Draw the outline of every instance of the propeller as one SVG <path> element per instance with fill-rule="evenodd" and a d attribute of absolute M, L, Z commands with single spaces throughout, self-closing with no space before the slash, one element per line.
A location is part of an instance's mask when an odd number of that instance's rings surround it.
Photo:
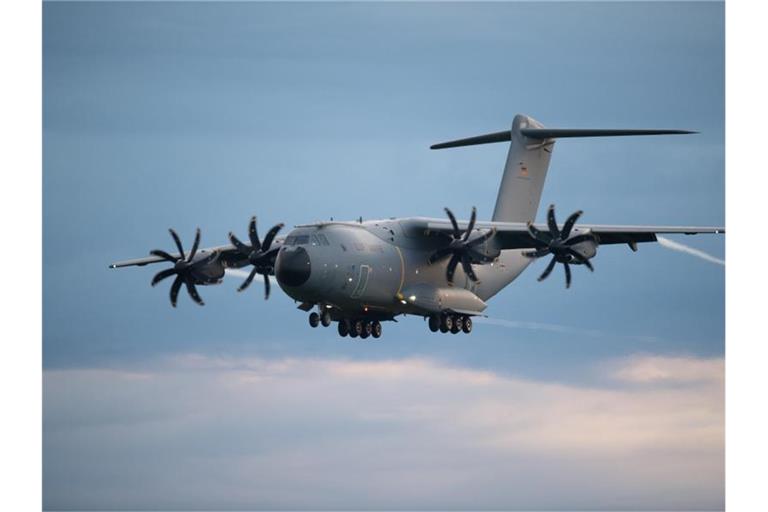
<path fill-rule="evenodd" d="M 281 223 L 274 226 L 268 231 L 262 243 L 258 238 L 256 217 L 252 216 L 248 228 L 248 233 L 251 244 L 250 246 L 243 243 L 231 232 L 229 234 L 229 239 L 241 255 L 246 257 L 253 268 L 246 279 L 237 290 L 239 292 L 243 291 L 250 285 L 256 274 L 260 274 L 264 276 L 265 294 L 265 300 L 269 298 L 271 285 L 270 284 L 269 274 L 274 271 L 274 261 L 279 247 L 271 247 L 275 237 L 284 224 Z"/>
<path fill-rule="evenodd" d="M 532 258 L 539 258 L 550 254 L 554 255 L 537 281 L 542 281 L 548 277 L 558 262 L 563 264 L 566 278 L 566 288 L 570 288 L 571 280 L 571 274 L 570 263 L 581 264 L 585 265 L 590 271 L 595 271 L 588 258 L 572 248 L 576 245 L 588 241 L 598 243 L 596 238 L 592 233 L 587 233 L 568 238 L 578 218 L 584 213 L 580 209 L 569 216 L 563 225 L 562 230 L 558 228 L 555 216 L 554 205 L 550 205 L 547 214 L 547 222 L 549 231 L 538 230 L 530 221 L 528 225 L 528 231 L 531 237 L 544 246 L 534 251 L 526 251 L 523 255 Z"/>
<path fill-rule="evenodd" d="M 198 304 L 202 306 L 204 303 L 197 291 L 195 284 L 210 284 L 218 281 L 218 279 L 204 277 L 203 273 L 195 273 L 196 270 L 200 270 L 217 260 L 219 252 L 212 252 L 206 256 L 195 260 L 200 242 L 201 229 L 197 228 L 192 248 L 188 256 L 185 253 L 179 237 L 173 229 L 168 229 L 179 252 L 179 256 L 174 256 L 162 250 L 157 249 L 150 251 L 150 254 L 160 257 L 169 262 L 173 263 L 174 267 L 158 272 L 153 278 L 150 284 L 154 287 L 161 281 L 173 275 L 177 275 L 170 289 L 170 299 L 172 306 L 176 308 L 178 294 L 183 283 L 190 297 Z"/>
<path fill-rule="evenodd" d="M 462 232 L 459 227 L 454 214 L 446 206 L 445 211 L 451 222 L 453 229 L 451 236 L 451 241 L 449 245 L 434 252 L 429 259 L 430 265 L 450 255 L 451 257 L 446 270 L 446 277 L 449 283 L 453 283 L 453 279 L 456 268 L 460 262 L 465 273 L 472 281 L 477 282 L 478 278 L 471 265 L 478 262 L 483 263 L 491 262 L 495 258 L 489 257 L 474 248 L 484 243 L 495 235 L 495 228 L 488 231 L 477 237 L 470 239 L 476 222 L 476 207 L 472 208 L 469 224 L 466 230 Z"/>

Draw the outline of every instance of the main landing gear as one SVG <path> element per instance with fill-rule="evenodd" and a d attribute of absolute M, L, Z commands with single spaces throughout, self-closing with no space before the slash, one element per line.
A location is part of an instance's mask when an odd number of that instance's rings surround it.
<path fill-rule="evenodd" d="M 343 319 L 338 322 L 338 331 L 340 336 L 344 337 L 348 336 L 352 338 L 360 337 L 361 339 L 365 339 L 371 336 L 374 338 L 379 338 L 382 333 L 382 324 L 377 320 L 371 321 L 359 319 L 353 320 L 347 319 Z"/>
<path fill-rule="evenodd" d="M 341 337 L 347 337 L 365 339 L 369 337 L 378 338 L 382 335 L 382 325 L 378 320 L 348 319 L 342 319 L 338 321 L 338 332 Z M 315 328 L 321 325 L 326 328 L 331 325 L 332 321 L 329 309 L 323 309 L 321 313 L 313 312 L 310 314 L 308 319 L 311 327 Z"/>
<path fill-rule="evenodd" d="M 456 334 L 460 332 L 469 333 L 471 332 L 473 326 L 471 317 L 466 315 L 443 314 L 439 315 L 430 315 L 428 322 L 430 331 L 435 332 L 439 331 L 443 333 L 452 332 L 450 333 Z"/>

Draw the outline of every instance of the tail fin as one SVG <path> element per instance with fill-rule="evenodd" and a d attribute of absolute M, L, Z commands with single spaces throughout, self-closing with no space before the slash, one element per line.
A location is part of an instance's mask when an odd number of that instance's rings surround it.
<path fill-rule="evenodd" d="M 511 130 L 432 145 L 430 149 L 438 149 L 510 141 L 510 147 L 492 220 L 506 222 L 526 222 L 534 220 L 540 200 L 552 152 L 556 138 L 678 134 L 687 134 L 696 132 L 677 130 L 635 130 L 591 129 L 547 129 L 535 120 L 525 115 L 517 114 L 514 119 Z"/>

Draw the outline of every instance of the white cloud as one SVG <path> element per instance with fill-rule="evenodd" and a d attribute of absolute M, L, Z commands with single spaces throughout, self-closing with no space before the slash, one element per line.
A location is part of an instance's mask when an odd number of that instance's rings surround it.
<path fill-rule="evenodd" d="M 58 370 L 45 372 L 45 425 L 44 448 L 45 505 L 49 508 L 519 508 L 723 508 L 724 419 L 721 360 L 639 357 L 612 363 L 608 376 L 620 379 L 618 389 L 587 387 L 505 377 L 491 372 L 444 366 L 427 360 L 357 361 L 294 359 L 277 360 L 213 358 L 190 354 L 137 371 L 109 370 Z"/>

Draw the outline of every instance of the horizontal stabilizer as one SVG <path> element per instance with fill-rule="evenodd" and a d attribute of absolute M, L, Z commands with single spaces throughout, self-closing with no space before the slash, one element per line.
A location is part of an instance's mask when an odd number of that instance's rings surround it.
<path fill-rule="evenodd" d="M 539 128 L 523 128 L 519 130 L 523 136 L 533 139 L 542 139 L 592 137 L 627 136 L 652 135 L 694 134 L 699 132 L 682 130 L 642 129 L 561 129 Z M 439 149 L 501 142 L 511 141 L 513 133 L 509 130 L 498 132 L 431 145 L 430 149 Z"/>

